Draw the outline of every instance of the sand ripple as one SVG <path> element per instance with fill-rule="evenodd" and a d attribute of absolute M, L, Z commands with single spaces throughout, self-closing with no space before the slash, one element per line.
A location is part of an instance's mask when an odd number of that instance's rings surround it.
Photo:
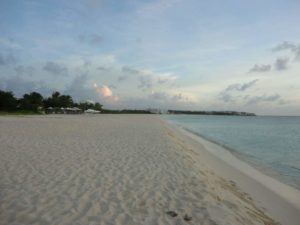
<path fill-rule="evenodd" d="M 108 115 L 86 116 L 74 116 L 5 117 L 0 117 L 0 224 L 24 224 L 28 225 L 49 224 L 65 225 L 88 224 L 92 225 L 101 224 L 131 225 L 138 224 L 201 224 L 205 225 L 262 224 L 273 224 L 272 220 L 267 217 L 262 211 L 257 209 L 246 195 L 235 188 L 233 184 L 214 175 L 207 169 L 194 166 L 196 162 L 184 143 L 180 142 L 172 133 L 156 116 L 134 115 Z M 165 213 L 170 210 L 176 211 L 179 215 L 173 218 Z M 188 222 L 182 219 L 185 214 L 192 216 L 192 221 Z"/>

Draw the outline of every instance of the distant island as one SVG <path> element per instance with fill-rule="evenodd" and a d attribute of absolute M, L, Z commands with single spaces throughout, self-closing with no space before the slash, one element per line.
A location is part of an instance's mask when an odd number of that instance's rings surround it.
<path fill-rule="evenodd" d="M 191 111 L 173 110 L 168 110 L 168 113 L 171 114 L 179 114 L 196 115 L 219 115 L 236 116 L 256 116 L 256 114 L 252 113 L 245 112 L 229 111 Z"/>

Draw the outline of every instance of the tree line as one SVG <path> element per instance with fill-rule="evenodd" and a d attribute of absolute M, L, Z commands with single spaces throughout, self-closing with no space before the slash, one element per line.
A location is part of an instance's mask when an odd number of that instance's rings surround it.
<path fill-rule="evenodd" d="M 16 98 L 13 92 L 9 91 L 4 91 L 0 90 L 0 111 L 14 112 L 15 111 L 23 111 L 21 110 L 35 112 L 37 113 L 49 108 L 50 107 L 54 109 L 66 108 L 75 107 L 79 108 L 82 110 L 91 109 L 98 110 L 102 110 L 102 106 L 99 102 L 94 103 L 88 102 L 75 102 L 70 95 L 63 95 L 58 92 L 53 92 L 50 97 L 44 98 L 40 93 L 36 92 L 27 93 L 22 96 L 22 98 Z"/>

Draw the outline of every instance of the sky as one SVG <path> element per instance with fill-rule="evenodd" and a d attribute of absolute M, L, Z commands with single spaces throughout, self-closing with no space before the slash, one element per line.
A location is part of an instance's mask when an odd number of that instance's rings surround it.
<path fill-rule="evenodd" d="M 48 97 L 54 91 L 71 95 L 75 101 L 94 101 L 102 103 L 105 108 L 119 109 L 123 108 L 140 109 L 152 108 L 190 110 L 220 110 L 253 112 L 260 115 L 300 115 L 300 0 L 116 0 L 0 0 L 0 89 L 14 92 L 18 98 L 25 93 L 36 91 Z"/>

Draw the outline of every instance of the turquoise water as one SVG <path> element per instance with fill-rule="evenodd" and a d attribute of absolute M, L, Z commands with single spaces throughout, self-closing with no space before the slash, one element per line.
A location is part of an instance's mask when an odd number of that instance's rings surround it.
<path fill-rule="evenodd" d="M 300 190 L 300 117 L 286 117 L 264 116 L 249 117 L 231 116 L 217 116 L 195 115 L 165 115 L 164 118 L 169 121 L 185 128 L 205 138 L 218 143 L 226 147 L 239 157 L 251 164 L 263 172 L 275 177 L 283 182 Z"/>

